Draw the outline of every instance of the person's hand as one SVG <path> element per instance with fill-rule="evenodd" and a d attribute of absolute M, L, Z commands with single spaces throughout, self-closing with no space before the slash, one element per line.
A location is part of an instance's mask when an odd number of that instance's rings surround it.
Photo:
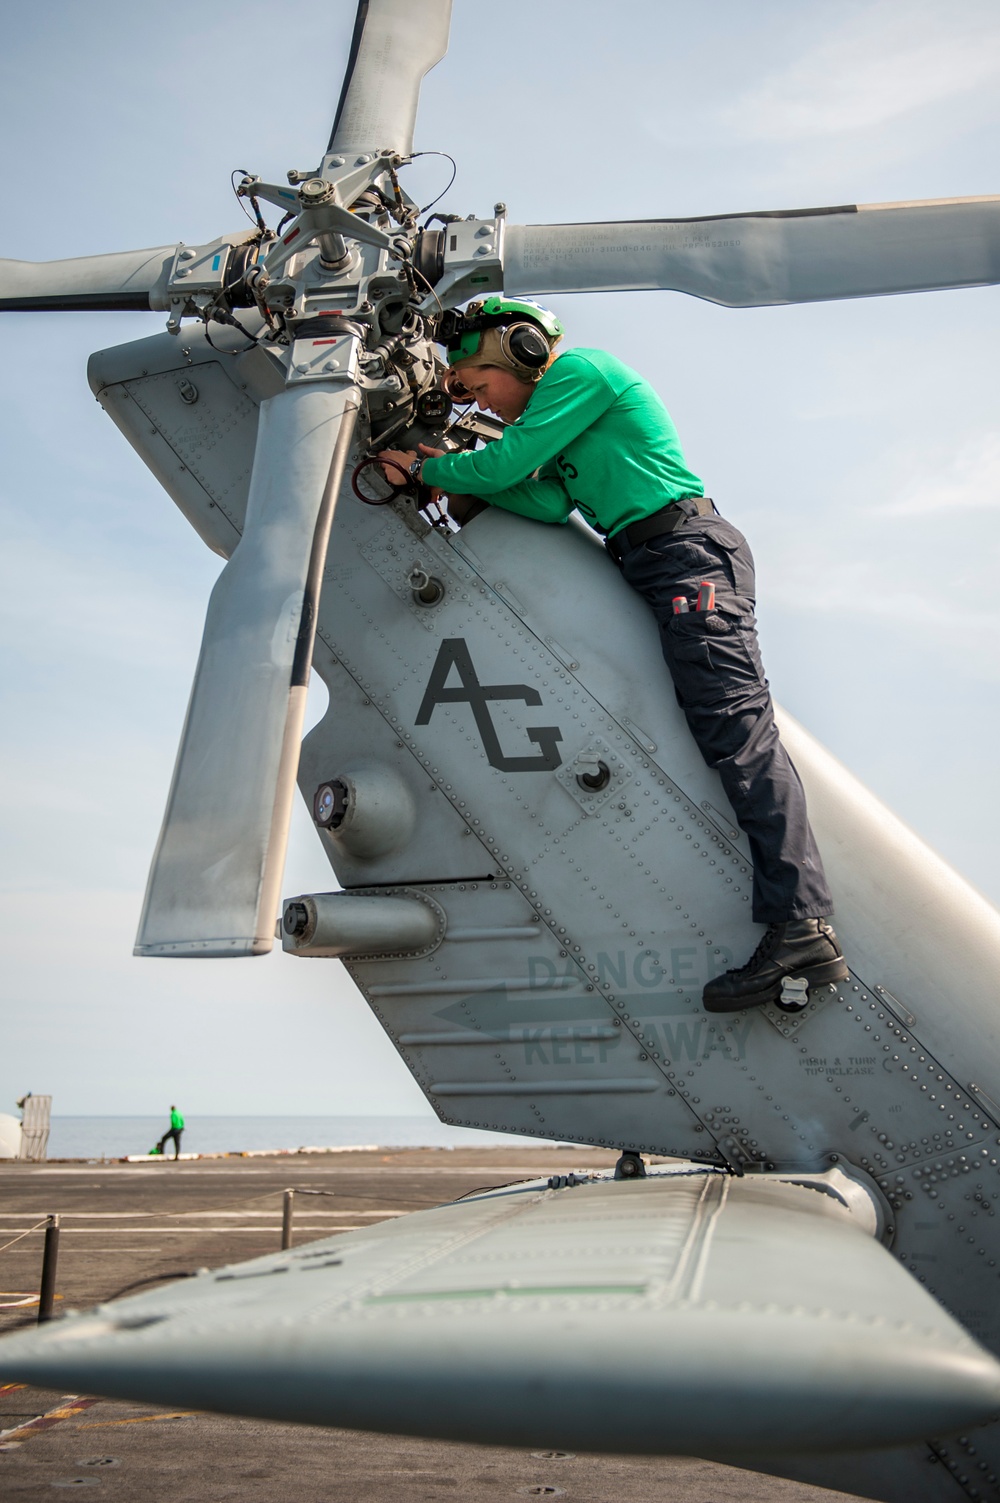
<path fill-rule="evenodd" d="M 409 474 L 410 467 L 418 457 L 417 452 L 413 450 L 404 451 L 392 449 L 387 449 L 380 452 L 377 457 L 382 465 L 383 473 L 387 481 L 394 486 L 398 486 L 404 483 Z"/>
<path fill-rule="evenodd" d="M 418 447 L 420 451 L 425 458 L 432 457 L 441 457 L 445 455 L 447 451 L 421 443 Z M 436 507 L 442 497 L 445 493 L 439 488 L 434 487 L 430 491 L 430 500 Z"/>

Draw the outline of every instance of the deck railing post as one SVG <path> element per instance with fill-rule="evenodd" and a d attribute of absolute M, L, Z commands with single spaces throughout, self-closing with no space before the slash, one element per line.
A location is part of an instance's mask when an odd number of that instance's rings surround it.
<path fill-rule="evenodd" d="M 59 1214 L 50 1214 L 45 1231 L 38 1313 L 38 1324 L 52 1320 L 56 1285 L 59 1238 Z"/>

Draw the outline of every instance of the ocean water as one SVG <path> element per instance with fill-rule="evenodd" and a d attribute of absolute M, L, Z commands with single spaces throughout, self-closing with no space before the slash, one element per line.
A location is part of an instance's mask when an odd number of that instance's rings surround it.
<path fill-rule="evenodd" d="M 199 1153 L 236 1153 L 254 1150 L 292 1151 L 304 1147 L 461 1147 L 551 1144 L 552 1140 L 531 1138 L 447 1125 L 425 1116 L 207 1116 L 187 1115 L 181 1151 Z M 48 1149 L 48 1158 L 96 1159 L 147 1153 L 169 1127 L 167 1116 L 53 1116 Z"/>

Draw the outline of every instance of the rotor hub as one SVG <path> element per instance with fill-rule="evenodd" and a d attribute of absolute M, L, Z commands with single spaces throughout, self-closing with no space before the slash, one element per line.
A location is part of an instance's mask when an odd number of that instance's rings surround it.
<path fill-rule="evenodd" d="M 306 207 L 313 207 L 327 200 L 333 196 L 333 187 L 330 182 L 320 177 L 312 177 L 302 184 L 299 189 L 299 198 Z"/>

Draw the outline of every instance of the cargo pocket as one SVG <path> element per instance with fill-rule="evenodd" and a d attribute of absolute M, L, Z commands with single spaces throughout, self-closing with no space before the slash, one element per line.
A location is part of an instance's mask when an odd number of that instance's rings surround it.
<path fill-rule="evenodd" d="M 677 701 L 682 709 L 716 705 L 765 692 L 766 686 L 753 632 L 745 629 L 740 618 L 718 611 L 704 613 L 690 612 L 671 618 L 661 629 L 662 650 L 673 679 Z"/>
<path fill-rule="evenodd" d="M 704 529 L 706 542 L 714 544 L 722 564 L 736 594 L 751 602 L 755 600 L 756 591 L 754 562 L 749 546 L 742 534 L 730 523 L 723 518 L 705 518 Z"/>
<path fill-rule="evenodd" d="M 664 657 L 672 677 L 678 704 L 682 709 L 711 703 L 720 697 L 720 686 L 703 621 L 698 619 L 697 613 L 689 613 L 673 617 L 661 626 L 661 643 Z"/>

